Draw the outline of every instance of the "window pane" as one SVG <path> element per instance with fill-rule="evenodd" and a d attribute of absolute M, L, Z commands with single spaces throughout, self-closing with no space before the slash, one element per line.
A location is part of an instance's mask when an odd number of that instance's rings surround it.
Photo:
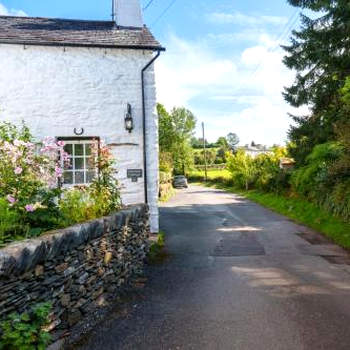
<path fill-rule="evenodd" d="M 75 184 L 84 184 L 84 172 L 75 172 Z"/>
<path fill-rule="evenodd" d="M 87 183 L 91 183 L 94 179 L 96 176 L 96 172 L 94 171 L 90 171 L 86 173 L 86 177 Z"/>
<path fill-rule="evenodd" d="M 67 162 L 64 162 L 64 169 L 67 170 L 73 169 L 73 160 L 70 156 L 69 159 Z"/>
<path fill-rule="evenodd" d="M 75 169 L 84 169 L 84 158 L 76 158 L 74 159 L 75 163 Z"/>
<path fill-rule="evenodd" d="M 84 145 L 82 144 L 76 144 L 74 145 L 75 149 L 75 156 L 80 156 L 84 155 Z"/>
<path fill-rule="evenodd" d="M 71 144 L 65 144 L 64 149 L 65 152 L 71 155 L 72 155 L 73 151 L 73 145 Z"/>
<path fill-rule="evenodd" d="M 70 172 L 65 171 L 64 174 L 64 184 L 73 184 L 73 174 L 74 173 Z"/>

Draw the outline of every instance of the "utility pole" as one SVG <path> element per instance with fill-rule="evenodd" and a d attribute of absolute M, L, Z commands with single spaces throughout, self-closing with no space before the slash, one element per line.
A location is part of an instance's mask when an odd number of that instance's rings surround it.
<path fill-rule="evenodd" d="M 202 122 L 203 141 L 203 149 L 204 155 L 205 171 L 205 181 L 209 180 L 208 179 L 207 174 L 207 165 L 206 148 L 205 133 L 205 129 L 204 122 Z"/>

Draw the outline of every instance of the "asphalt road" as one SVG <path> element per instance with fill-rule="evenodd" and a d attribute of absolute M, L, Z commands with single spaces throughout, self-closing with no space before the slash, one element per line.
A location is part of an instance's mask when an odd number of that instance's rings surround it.
<path fill-rule="evenodd" d="M 83 349 L 137 349 L 174 350 L 178 349 L 299 350 L 333 350 L 350 349 L 350 266 L 341 263 L 348 257 L 340 248 L 321 240 L 313 244 L 298 235 L 308 233 L 307 229 L 238 196 L 207 188 L 192 187 L 183 191 L 161 208 L 161 228 L 167 233 L 167 246 L 171 257 L 165 264 L 151 267 L 147 273 L 149 278 L 140 300 L 133 301 L 132 310 L 123 317 L 112 320 L 96 329 Z M 338 264 L 328 262 L 335 260 Z"/>

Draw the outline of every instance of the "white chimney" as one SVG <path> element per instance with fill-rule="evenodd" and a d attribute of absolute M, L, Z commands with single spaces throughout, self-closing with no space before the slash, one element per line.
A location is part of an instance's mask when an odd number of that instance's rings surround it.
<path fill-rule="evenodd" d="M 143 20 L 140 2 L 140 0 L 113 0 L 113 18 L 117 25 L 118 26 L 130 27 L 141 28 L 143 27 Z"/>

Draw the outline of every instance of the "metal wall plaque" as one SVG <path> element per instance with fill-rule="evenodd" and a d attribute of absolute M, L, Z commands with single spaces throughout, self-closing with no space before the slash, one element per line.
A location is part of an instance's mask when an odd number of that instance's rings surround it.
<path fill-rule="evenodd" d="M 141 169 L 127 169 L 127 178 L 131 178 L 132 180 L 132 182 L 137 182 L 139 178 L 142 178 L 143 176 L 143 170 Z"/>

